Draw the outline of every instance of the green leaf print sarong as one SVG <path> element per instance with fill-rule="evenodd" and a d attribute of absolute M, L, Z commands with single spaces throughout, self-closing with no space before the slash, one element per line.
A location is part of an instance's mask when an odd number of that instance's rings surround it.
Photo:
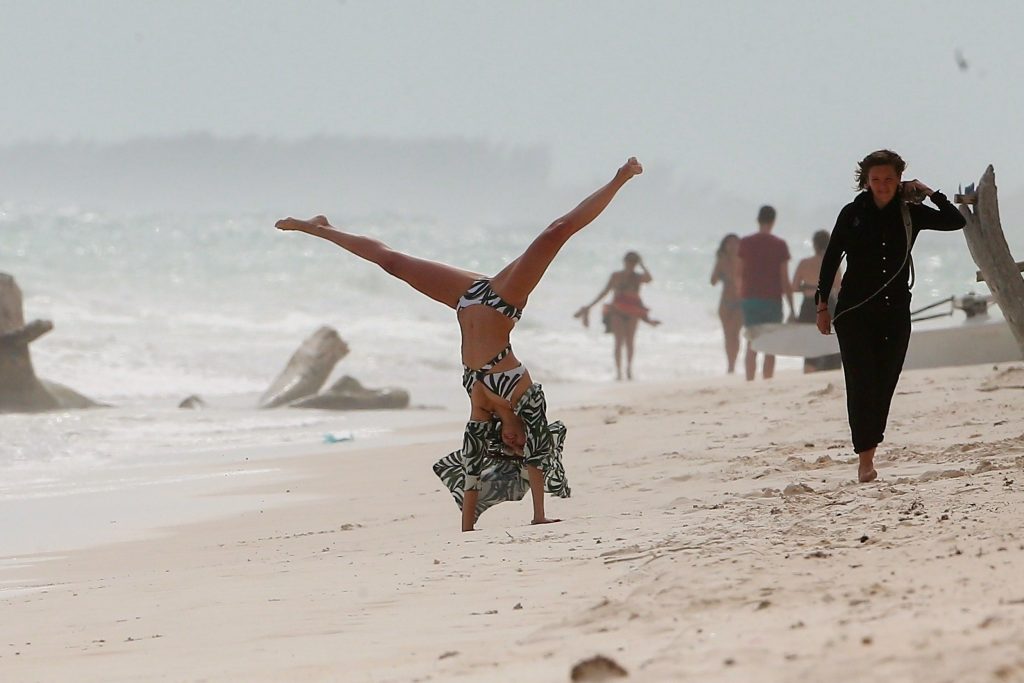
<path fill-rule="evenodd" d="M 508 457 L 501 438 L 500 421 L 468 421 L 462 448 L 449 454 L 435 463 L 433 467 L 434 472 L 451 492 L 457 505 L 461 510 L 465 490 L 479 489 L 476 516 L 477 520 L 487 508 L 502 502 L 521 500 L 529 490 L 527 466 L 534 465 L 543 472 L 545 493 L 568 499 L 570 492 L 562 459 L 562 452 L 566 429 L 562 422 L 547 423 L 546 402 L 541 384 L 533 384 L 524 394 L 513 410 L 523 420 L 526 439 L 522 459 Z"/>

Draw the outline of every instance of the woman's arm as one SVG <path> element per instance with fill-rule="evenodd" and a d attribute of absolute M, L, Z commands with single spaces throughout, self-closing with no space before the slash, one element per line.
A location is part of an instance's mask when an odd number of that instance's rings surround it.
<path fill-rule="evenodd" d="M 720 276 L 721 272 L 721 258 L 717 256 L 710 278 L 710 284 L 713 286 L 717 285 L 721 278 Z"/>
<path fill-rule="evenodd" d="M 638 265 L 642 272 L 640 282 L 645 284 L 650 283 L 653 279 L 649 271 L 641 258 L 638 262 Z"/>
<path fill-rule="evenodd" d="M 943 231 L 953 231 L 961 229 L 966 225 L 966 220 L 957 207 L 950 202 L 942 192 L 932 190 L 919 181 L 908 181 L 915 184 L 917 188 L 924 192 L 936 206 L 938 210 L 918 204 L 910 205 L 911 214 L 913 225 L 916 231 L 924 229 Z"/>
<path fill-rule="evenodd" d="M 612 274 L 609 279 L 606 285 L 592 302 L 584 306 L 585 309 L 589 309 L 605 298 L 605 297 L 613 288 L 616 279 L 615 274 Z"/>
<path fill-rule="evenodd" d="M 816 316 L 816 326 L 821 333 L 826 335 L 830 334 L 832 321 L 828 306 L 829 299 L 836 280 L 840 264 L 845 248 L 845 242 L 846 228 L 849 223 L 849 214 L 854 210 L 852 203 L 843 209 L 837 218 L 836 224 L 832 231 L 822 262 L 819 274 L 818 288 L 815 294 Z"/>
<path fill-rule="evenodd" d="M 592 302 L 586 305 L 582 306 L 574 313 L 573 317 L 580 319 L 584 327 L 589 327 L 589 312 L 592 307 L 600 301 L 612 290 L 615 280 L 614 272 L 606 285 Z"/>
<path fill-rule="evenodd" d="M 819 273 L 818 284 L 816 295 L 816 304 L 819 309 L 828 302 L 845 249 L 845 240 L 846 228 L 849 222 L 849 215 L 853 208 L 852 204 L 846 206 L 840 213 L 831 234 L 828 245 L 825 251 Z"/>
<path fill-rule="evenodd" d="M 807 276 L 808 264 L 809 259 L 802 259 L 798 264 L 794 271 L 791 288 L 796 291 L 803 291 L 809 281 Z"/>

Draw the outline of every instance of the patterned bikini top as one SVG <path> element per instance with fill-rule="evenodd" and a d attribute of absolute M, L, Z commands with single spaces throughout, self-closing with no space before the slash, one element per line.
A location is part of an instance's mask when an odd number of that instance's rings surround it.
<path fill-rule="evenodd" d="M 472 283 L 468 290 L 461 296 L 456 307 L 457 312 L 464 308 L 475 305 L 485 305 L 495 310 L 514 321 L 519 321 L 522 315 L 522 309 L 513 306 L 502 299 L 493 289 L 488 279 L 481 279 Z"/>

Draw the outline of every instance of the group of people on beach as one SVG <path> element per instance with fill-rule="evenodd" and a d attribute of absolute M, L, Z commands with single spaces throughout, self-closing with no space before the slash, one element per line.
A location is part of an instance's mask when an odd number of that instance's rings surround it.
<path fill-rule="evenodd" d="M 784 241 L 770 234 L 776 211 L 767 205 L 758 213 L 759 232 L 741 240 L 734 234 L 722 240 L 711 282 L 723 281 L 722 320 L 731 370 L 739 350 L 738 322 L 748 326 L 782 321 L 782 295 L 788 298 L 791 317 L 797 318 L 792 295 L 794 289 L 806 293 L 800 317 L 808 318 L 806 301 L 813 301 L 815 326 L 827 335 L 835 322 L 846 378 L 849 418 L 854 449 L 859 454 L 859 481 L 868 482 L 877 476 L 872 463 L 877 445 L 882 441 L 890 404 L 909 341 L 911 249 L 921 229 L 956 230 L 966 221 L 944 195 L 915 180 L 901 181 L 906 164 L 894 151 L 878 150 L 859 162 L 855 177 L 860 194 L 841 210 L 831 237 L 814 238 L 824 249 L 799 265 L 791 283 L 787 271 L 789 253 Z M 547 419 L 545 394 L 513 352 L 509 337 L 536 286 L 566 241 L 597 218 L 627 182 L 644 171 L 640 163 L 632 157 L 616 171 L 612 179 L 538 234 L 521 255 L 492 277 L 404 254 L 373 238 L 344 232 L 319 215 L 307 220 L 285 218 L 275 223 L 278 230 L 303 232 L 324 239 L 378 266 L 428 297 L 454 310 L 461 334 L 462 382 L 470 403 L 470 415 L 464 431 L 462 447 L 436 462 L 433 469 L 461 508 L 462 531 L 472 531 L 482 511 L 502 501 L 522 499 L 529 490 L 533 505 L 533 525 L 557 522 L 545 515 L 544 493 L 566 498 L 571 494 L 562 460 L 565 426 Z M 635 251 L 625 255 L 623 270 L 612 274 L 600 295 L 575 313 L 587 325 L 590 309 L 611 293 L 614 299 L 603 310 L 604 325 L 615 334 L 616 368 L 622 378 L 621 350 L 626 350 L 626 378 L 632 375 L 633 338 L 639 320 L 655 325 L 639 296 L 639 288 L 652 277 Z M 848 266 L 837 297 L 832 296 L 840 280 L 839 263 L 845 254 Z M 751 378 L 756 360 L 747 349 L 747 377 Z M 767 357 L 762 372 L 770 378 L 773 368 Z M 938 209 L 921 206 L 922 198 L 929 197 Z"/>
<path fill-rule="evenodd" d="M 758 232 L 741 240 L 734 234 L 727 235 L 720 244 L 710 283 L 723 283 L 719 312 L 723 328 L 729 372 L 734 370 L 742 326 L 756 332 L 758 326 L 783 322 L 782 296 L 788 299 L 791 321 L 815 324 L 819 332 L 829 335 L 834 322 L 841 354 L 805 359 L 805 372 L 844 367 L 848 414 L 854 451 L 859 455 L 858 480 L 867 483 L 877 477 L 873 459 L 878 445 L 883 439 L 892 399 L 902 368 L 910 338 L 910 305 L 913 270 L 911 250 L 921 230 L 958 231 L 966 220 L 946 197 L 918 180 L 902 181 L 907 163 L 892 150 L 877 150 L 858 162 L 855 178 L 859 194 L 839 212 L 833 232 L 817 231 L 812 238 L 815 254 L 799 263 L 790 281 L 786 271 L 790 255 L 785 241 L 771 234 L 777 212 L 770 206 L 763 206 L 758 213 Z M 748 343 L 745 359 L 746 380 L 755 379 L 757 354 Z M 774 370 L 774 356 L 764 356 L 762 376 L 770 379 Z M 799 313 L 793 308 L 793 291 L 800 291 L 804 296 Z M 848 271 L 844 277 L 839 264 L 845 255 Z M 927 208 L 920 203 L 928 197 L 937 208 Z"/>
<path fill-rule="evenodd" d="M 711 285 L 722 285 L 718 311 L 723 330 L 728 373 L 734 373 L 741 344 L 740 337 L 742 329 L 756 330 L 760 325 L 781 323 L 783 319 L 782 297 L 786 296 L 790 311 L 789 321 L 814 324 L 816 320 L 815 294 L 818 288 L 818 278 L 829 239 L 829 232 L 817 230 L 812 237 L 814 255 L 801 260 L 795 269 L 791 281 L 788 275 L 789 248 L 785 241 L 771 233 L 776 219 L 776 210 L 766 204 L 758 211 L 758 232 L 741 239 L 736 233 L 729 233 L 722 240 L 717 250 L 710 280 Z M 839 353 L 805 359 L 804 372 L 838 369 L 841 364 Z M 747 381 L 756 379 L 757 354 L 748 342 L 744 363 Z M 766 353 L 762 363 L 762 376 L 767 380 L 774 375 L 775 357 Z M 803 296 L 799 311 L 794 310 L 793 292 L 800 292 Z M 834 281 L 834 290 L 839 290 L 842 273 L 837 269 Z M 830 304 L 834 309 L 835 295 L 830 298 Z"/>

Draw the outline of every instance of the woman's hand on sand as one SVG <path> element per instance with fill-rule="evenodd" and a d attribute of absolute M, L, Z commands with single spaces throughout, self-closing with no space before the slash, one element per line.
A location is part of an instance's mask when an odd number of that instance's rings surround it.
<path fill-rule="evenodd" d="M 635 157 L 630 157 L 624 165 L 618 170 L 618 175 L 625 180 L 627 180 L 643 172 L 643 168 L 642 166 Z"/>
<path fill-rule="evenodd" d="M 816 325 L 818 329 L 823 335 L 827 335 L 831 334 L 831 315 L 827 309 L 817 310 Z"/>
<path fill-rule="evenodd" d="M 325 227 L 330 225 L 328 219 L 322 215 L 317 215 L 310 219 L 304 220 L 289 217 L 279 220 L 275 224 L 276 228 L 283 231 L 297 231 L 309 233 L 320 227 Z"/>
<path fill-rule="evenodd" d="M 531 524 L 535 525 L 546 524 L 561 522 L 561 519 L 553 519 L 542 517 L 543 518 L 531 520 Z"/>

